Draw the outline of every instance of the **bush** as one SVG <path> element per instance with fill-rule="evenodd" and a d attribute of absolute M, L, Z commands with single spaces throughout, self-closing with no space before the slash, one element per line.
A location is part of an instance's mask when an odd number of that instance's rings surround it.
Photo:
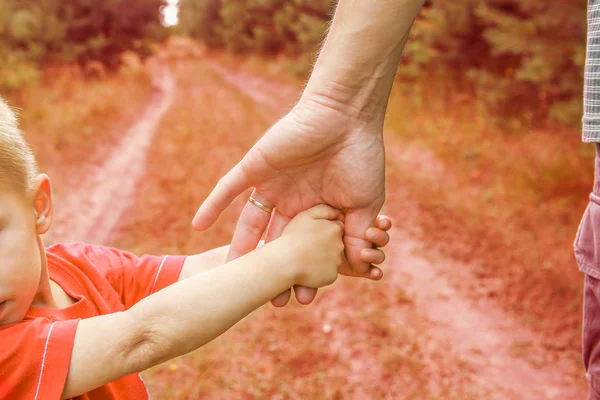
<path fill-rule="evenodd" d="M 409 42 L 406 52 L 407 63 L 399 71 L 409 76 L 416 76 L 422 70 L 443 80 L 459 83 L 461 90 L 470 91 L 496 115 L 517 117 L 511 121 L 532 122 L 549 117 L 577 126 L 581 117 L 582 84 L 585 58 L 586 14 L 586 0 L 571 2 L 557 0 L 541 2 L 535 0 L 435 0 L 427 7 L 413 29 L 413 40 Z"/>
<path fill-rule="evenodd" d="M 572 124 L 578 124 L 581 113 L 582 76 L 585 57 L 586 1 L 540 0 L 430 0 L 413 28 L 413 38 L 407 45 L 406 56 L 400 71 L 406 77 L 435 77 L 446 86 L 451 83 L 453 87 L 447 90 L 469 92 L 496 115 L 516 117 L 507 119 L 519 125 L 524 121 L 532 123 L 549 117 Z M 303 54 L 298 72 L 309 72 L 308 63 L 322 38 L 333 2 L 328 0 L 255 0 L 235 1 L 213 0 L 181 0 L 181 31 L 214 46 L 224 47 L 234 52 L 247 52 Z"/>
<path fill-rule="evenodd" d="M 233 52 L 259 52 L 268 54 L 283 53 L 293 55 L 314 52 L 323 37 L 333 4 L 333 0 L 259 0 L 231 1 L 209 0 L 205 1 L 189 0 L 182 0 L 180 4 L 181 14 L 180 28 L 182 32 L 205 42 L 210 45 L 223 47 Z"/>
<path fill-rule="evenodd" d="M 79 0 L 66 2 L 61 0 L 42 0 L 34 2 L 27 2 L 16 0 L 0 0 L 0 87 L 6 89 L 18 88 L 25 82 L 30 81 L 40 63 L 57 61 L 76 62 L 84 65 L 92 61 L 100 62 L 109 68 L 116 68 L 120 63 L 120 55 L 126 51 L 132 51 L 143 57 L 151 55 L 153 43 L 165 37 L 166 31 L 160 23 L 160 10 L 163 0 Z"/>

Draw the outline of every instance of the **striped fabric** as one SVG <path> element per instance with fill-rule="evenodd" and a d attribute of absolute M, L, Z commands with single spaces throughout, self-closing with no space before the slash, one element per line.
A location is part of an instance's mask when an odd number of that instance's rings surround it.
<path fill-rule="evenodd" d="M 588 33 L 586 63 L 584 85 L 584 112 L 582 124 L 583 130 L 583 142 L 600 142 L 600 0 L 588 0 Z"/>

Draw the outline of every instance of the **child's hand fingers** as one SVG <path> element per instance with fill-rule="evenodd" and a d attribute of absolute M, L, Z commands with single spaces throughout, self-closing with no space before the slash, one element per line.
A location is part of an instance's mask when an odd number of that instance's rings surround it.
<path fill-rule="evenodd" d="M 376 227 L 385 231 L 386 231 L 390 230 L 392 226 L 392 222 L 390 218 L 384 215 L 379 215 L 376 219 Z"/>
<path fill-rule="evenodd" d="M 389 234 L 386 231 L 379 228 L 372 227 L 367 229 L 365 236 L 366 240 L 371 242 L 377 247 L 382 247 L 386 246 L 389 242 L 390 238 Z"/>
<path fill-rule="evenodd" d="M 384 262 L 385 260 L 385 254 L 382 250 L 376 249 L 363 249 L 361 252 L 361 260 L 364 262 L 372 264 L 380 264 Z"/>

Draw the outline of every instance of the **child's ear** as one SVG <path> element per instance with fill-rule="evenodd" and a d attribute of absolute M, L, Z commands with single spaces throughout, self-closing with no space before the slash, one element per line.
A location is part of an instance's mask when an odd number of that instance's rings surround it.
<path fill-rule="evenodd" d="M 36 233 L 39 235 L 46 233 L 49 229 L 51 225 L 53 217 L 53 211 L 51 187 L 50 178 L 44 174 L 39 174 L 34 181 L 33 193 L 34 209 L 35 213 Z"/>

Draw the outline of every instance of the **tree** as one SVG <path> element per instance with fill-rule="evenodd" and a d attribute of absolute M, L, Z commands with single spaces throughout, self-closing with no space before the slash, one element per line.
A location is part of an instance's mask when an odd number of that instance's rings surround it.
<path fill-rule="evenodd" d="M 24 80 L 28 80 L 38 64 L 50 61 L 75 61 L 81 64 L 85 64 L 92 60 L 101 62 L 110 68 L 118 66 L 120 62 L 120 55 L 126 51 L 133 51 L 144 57 L 151 54 L 151 44 L 166 37 L 166 31 L 160 22 L 160 8 L 163 4 L 163 0 L 105 0 L 100 2 L 93 0 L 74 0 L 66 2 L 59 0 L 40 0 L 35 2 L 14 0 L 0 0 L 0 86 L 11 89 L 21 86 Z"/>
<path fill-rule="evenodd" d="M 297 54 L 314 51 L 322 39 L 330 15 L 332 0 L 263 0 L 229 1 L 211 0 L 207 1 L 189 0 L 182 0 L 180 4 L 181 31 L 205 42 L 210 45 L 223 47 L 234 52 L 260 52 L 270 54 L 280 53 Z"/>

